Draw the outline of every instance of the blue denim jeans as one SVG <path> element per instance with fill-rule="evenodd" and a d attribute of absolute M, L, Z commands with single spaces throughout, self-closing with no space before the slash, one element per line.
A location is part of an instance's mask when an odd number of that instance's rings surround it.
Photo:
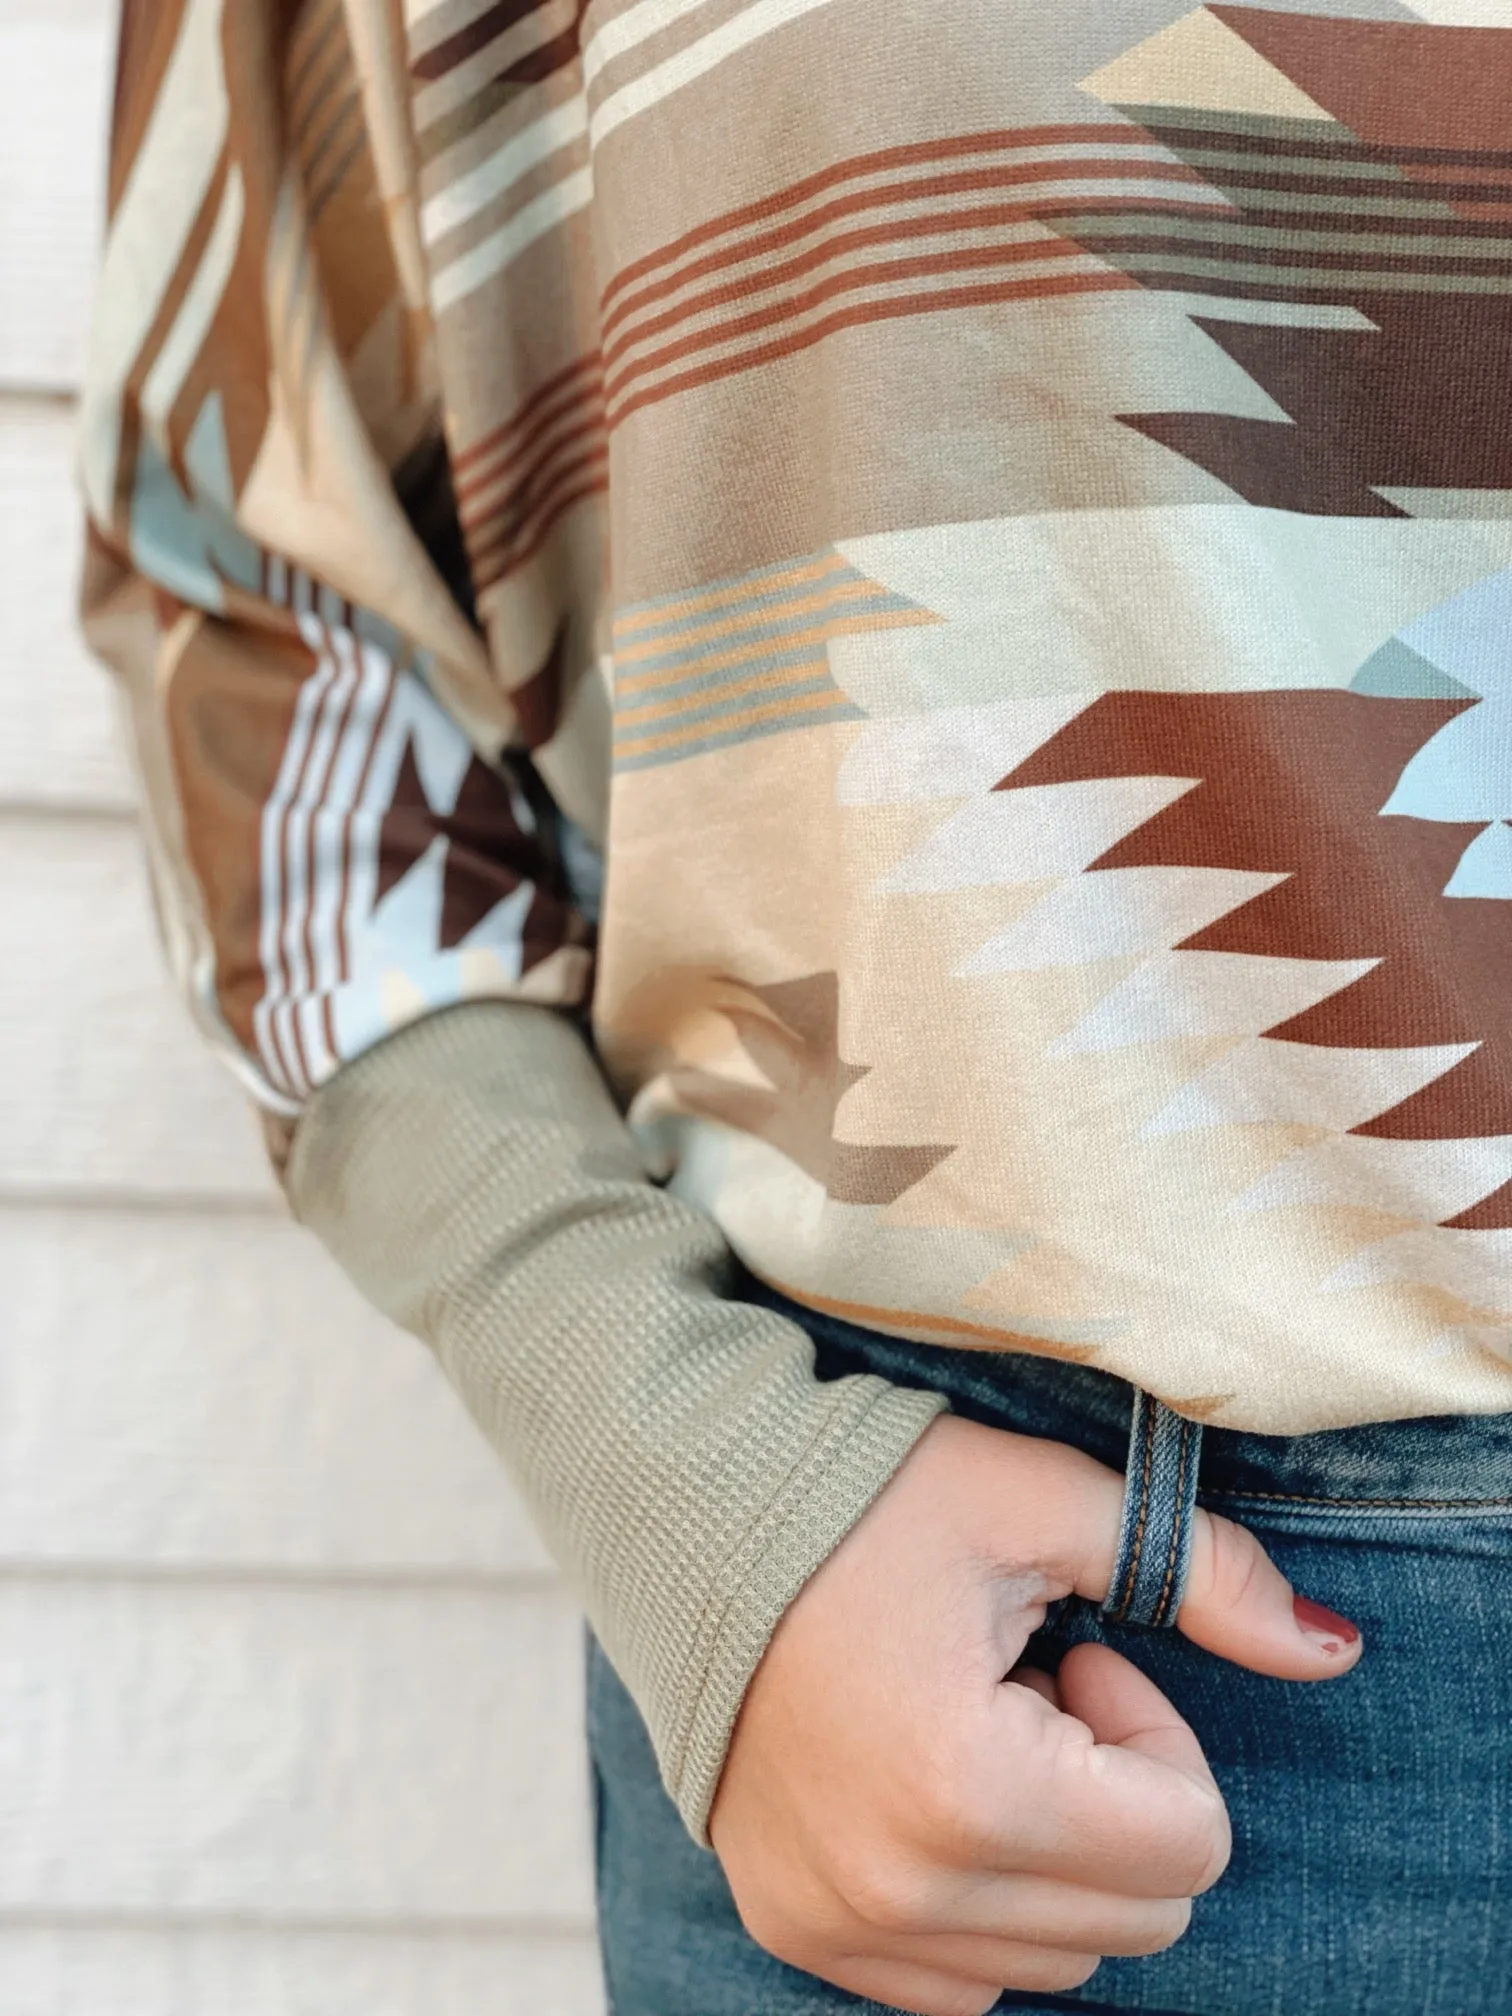
<path fill-rule="evenodd" d="M 749 1296 L 785 1309 L 811 1332 L 822 1377 L 860 1369 L 947 1392 L 957 1413 L 997 1426 L 1071 1443 L 1130 1476 L 1115 1592 L 1102 1609 L 1075 1600 L 1055 1607 L 1031 1655 L 1050 1665 L 1072 1643 L 1108 1642 L 1142 1667 L 1194 1725 L 1228 1801 L 1236 1839 L 1231 1867 L 1176 1948 L 1148 1959 L 1109 1959 L 1075 1996 L 1004 1995 L 1000 2010 L 1162 2013 L 1166 2016 L 1512 2016 L 1512 1416 L 1422 1420 L 1282 1439 L 1211 1429 L 1198 1437 L 1106 1374 L 1031 1358 L 915 1347 L 797 1309 L 752 1283 Z M 716 1859 L 689 1839 L 662 1788 L 640 1717 L 601 1652 L 590 1647 L 589 1726 L 595 1788 L 601 1937 L 612 2016 L 834 2016 L 877 2009 L 772 1959 L 744 1934 Z M 1344 1679 L 1311 1687 L 1264 1678 L 1215 1660 L 1160 1624 L 1175 1613 L 1193 1483 L 1197 1501 L 1251 1526 L 1297 1588 L 1360 1623 L 1368 1645 L 1362 1664 Z"/>

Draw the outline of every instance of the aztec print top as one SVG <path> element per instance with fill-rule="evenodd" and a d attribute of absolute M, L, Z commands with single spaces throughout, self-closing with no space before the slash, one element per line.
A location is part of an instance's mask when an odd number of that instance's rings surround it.
<path fill-rule="evenodd" d="M 267 1110 L 288 1117 L 344 1062 L 429 1010 L 476 996 L 585 1007 L 651 1169 L 708 1210 L 754 1270 L 814 1307 L 926 1341 L 1050 1354 L 1131 1377 L 1194 1416 L 1263 1431 L 1512 1406 L 1512 14 L 1505 0 L 928 0 L 130 0 L 124 14 L 104 261 L 81 444 L 91 532 L 87 621 L 130 696 L 167 942 L 199 1017 Z"/>

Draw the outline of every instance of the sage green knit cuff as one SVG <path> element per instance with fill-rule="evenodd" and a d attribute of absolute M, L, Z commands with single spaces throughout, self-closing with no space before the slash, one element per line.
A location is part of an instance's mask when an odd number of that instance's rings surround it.
<path fill-rule="evenodd" d="M 356 1060 L 316 1093 L 298 1125 L 285 1174 L 292 1204 L 372 1302 L 429 1344 L 507 1465 L 646 1721 L 669 1789 L 695 1838 L 702 1838 L 732 1728 L 749 1680 L 785 1607 L 871 1503 L 945 1403 L 867 1374 L 820 1382 L 804 1329 L 773 1311 L 733 1299 L 736 1270 L 708 1216 L 650 1183 L 586 1042 L 559 1012 L 491 1001 L 448 1010 L 416 1022 Z"/>
<path fill-rule="evenodd" d="M 694 1837 L 703 1838 L 729 1741 L 747 1686 L 782 1615 L 801 1588 L 855 1524 L 946 1404 L 942 1396 L 870 1381 L 853 1381 L 796 1471 L 736 1545 L 725 1572 L 719 1575 L 705 1630 L 694 1636 L 685 1682 L 672 1706 L 678 1711 L 656 1743 L 664 1777 Z"/>

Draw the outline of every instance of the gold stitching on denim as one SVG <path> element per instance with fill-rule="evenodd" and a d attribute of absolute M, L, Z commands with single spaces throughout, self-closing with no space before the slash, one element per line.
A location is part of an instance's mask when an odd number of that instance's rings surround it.
<path fill-rule="evenodd" d="M 1122 1623 L 1133 1605 L 1147 1522 L 1155 1433 L 1155 1410 L 1158 1403 L 1149 1399 L 1144 1411 L 1142 1429 L 1144 1441 L 1140 1506 L 1126 1576 L 1126 1589 L 1119 1606 L 1111 1615 L 1111 1622 Z"/>
<path fill-rule="evenodd" d="M 1164 1582 L 1152 1621 L 1157 1626 L 1163 1625 L 1172 1591 L 1178 1556 L 1187 1521 L 1184 1509 L 1185 1483 L 1190 1450 L 1194 1438 L 1194 1424 L 1183 1419 L 1181 1433 L 1181 1449 L 1177 1477 L 1171 1543 Z"/>

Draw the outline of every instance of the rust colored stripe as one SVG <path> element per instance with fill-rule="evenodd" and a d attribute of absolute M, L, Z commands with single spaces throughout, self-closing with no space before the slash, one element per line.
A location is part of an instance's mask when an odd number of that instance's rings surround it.
<path fill-rule="evenodd" d="M 1258 170 L 1214 170 L 1210 175 L 1185 164 L 1075 158 L 1069 155 L 1050 162 L 995 167 L 897 181 L 861 189 L 751 237 L 721 247 L 628 296 L 621 291 L 629 268 L 605 292 L 604 301 L 617 291 L 622 295 L 602 317 L 602 333 L 609 338 L 625 319 L 698 278 L 783 247 L 833 222 L 863 209 L 959 193 L 978 193 L 1001 187 L 1068 178 L 1167 181 L 1208 189 L 1219 196 L 1231 189 L 1275 190 L 1287 194 L 1397 195 L 1405 203 L 1441 196 L 1444 201 L 1485 202 L 1512 200 L 1512 188 L 1488 184 L 1417 185 Z M 1416 230 L 1442 229 L 1451 219 L 1401 219 L 1385 211 L 1373 219 L 1341 213 L 1334 228 Z M 1284 209 L 1274 212 L 1245 209 L 1245 218 L 1295 224 L 1298 214 Z M 1468 237 L 1478 231 L 1494 236 L 1496 224 L 1474 225 L 1467 220 L 1462 227 Z M 1119 208 L 1135 208 L 1160 199 L 1131 198 Z M 1066 210 L 1084 199 L 1067 199 Z M 1216 203 L 1200 207 L 1217 212 Z"/>
<path fill-rule="evenodd" d="M 450 462 L 455 478 L 472 468 L 506 439 L 512 439 L 516 432 L 526 427 L 546 402 L 554 397 L 582 373 L 598 374 L 600 362 L 599 353 L 595 351 L 583 355 L 542 382 L 512 415 L 463 450 L 453 454 Z"/>
<path fill-rule="evenodd" d="M 907 166 L 954 159 L 970 153 L 1004 151 L 1037 146 L 1092 144 L 1149 148 L 1151 136 L 1142 129 L 1113 124 L 1079 124 L 990 131 L 885 148 L 835 163 L 771 195 L 709 220 L 620 270 L 605 287 L 600 304 L 603 311 L 632 283 L 676 262 L 686 253 L 722 235 L 766 222 L 845 182 Z"/>
<path fill-rule="evenodd" d="M 480 594 L 522 568 L 535 558 L 570 509 L 592 497 L 607 491 L 608 477 L 606 472 L 570 491 L 558 502 L 530 541 L 524 546 L 502 560 L 492 572 L 477 582 Z"/>
<path fill-rule="evenodd" d="M 611 428 L 623 415 L 615 410 L 616 397 L 638 380 L 689 355 L 796 318 L 840 294 L 899 281 L 1043 260 L 1088 257 L 1086 246 L 1066 240 L 1031 240 L 881 261 L 864 262 L 757 309 L 701 329 L 636 360 L 616 378 L 607 378 L 604 392 L 611 411 Z"/>
<path fill-rule="evenodd" d="M 607 447 L 599 446 L 561 466 L 528 511 L 515 524 L 477 543 L 473 570 L 480 583 L 490 584 L 518 564 L 521 551 L 533 552 L 538 544 L 541 525 L 553 523 L 562 509 L 563 492 L 571 492 L 582 477 L 594 476 L 593 488 L 607 487 Z"/>
<path fill-rule="evenodd" d="M 1198 188 L 1209 187 L 1195 171 L 1175 164 L 1141 163 L 1136 170 L 1120 160 L 1059 161 L 995 166 L 872 185 L 791 219 L 771 231 L 733 243 L 623 299 L 601 321 L 601 336 L 607 339 L 625 318 L 681 289 L 692 280 L 784 248 L 826 226 L 862 211 L 935 198 L 986 193 L 1000 189 L 1070 179 L 1127 181 L 1134 172 L 1142 179 Z M 1036 206 L 1025 201 L 1017 214 L 1027 218 L 1044 214 L 1048 206 L 1064 210 L 1083 201 L 1104 211 L 1112 207 L 1109 199 L 1045 198 Z M 1167 199 L 1128 197 L 1118 207 L 1135 209 Z M 1200 207 L 1215 212 L 1221 207 L 1211 201 Z M 1003 206 L 1004 219 L 1014 214 L 1010 206 Z M 606 366 L 614 350 L 612 345 L 605 353 Z"/>
<path fill-rule="evenodd" d="M 494 508 L 474 518 L 465 528 L 470 553 L 486 553 L 501 541 L 509 542 L 532 516 L 541 497 L 549 492 L 565 464 L 563 459 L 570 451 L 579 450 L 569 466 L 580 466 L 583 455 L 604 454 L 607 443 L 602 427 L 565 432 L 539 457 L 525 476 Z"/>
<path fill-rule="evenodd" d="M 996 282 L 969 287 L 943 288 L 912 295 L 849 304 L 820 321 L 788 335 L 653 384 L 630 396 L 610 417 L 611 432 L 634 412 L 674 395 L 796 354 L 841 330 L 887 320 L 954 309 L 1099 292 L 1133 291 L 1141 285 L 1133 276 L 1108 271 L 1040 276 L 1033 279 Z"/>
<path fill-rule="evenodd" d="M 477 466 L 466 482 L 455 486 L 458 503 L 464 519 L 477 507 L 473 501 L 494 490 L 510 473 L 528 460 L 542 441 L 564 420 L 573 418 L 583 427 L 603 424 L 603 405 L 600 387 L 596 381 L 592 386 L 570 394 L 544 410 L 517 443 L 507 445 L 506 452 Z"/>
<path fill-rule="evenodd" d="M 1113 214 L 1197 216 L 1213 215 L 1213 206 L 1155 198 L 1127 200 L 1116 212 L 1106 199 L 1049 199 L 992 205 L 877 223 L 833 236 L 786 263 L 737 278 L 670 307 L 661 314 L 628 330 L 605 350 L 606 369 L 654 335 L 718 307 L 765 293 L 852 252 L 875 246 L 1014 224 L 1074 219 L 1084 208 L 1097 218 Z M 1056 256 L 1057 239 L 1015 241 L 1029 248 L 1022 256 Z"/>
<path fill-rule="evenodd" d="M 357 640 L 352 637 L 352 686 L 340 708 L 333 731 L 328 756 L 306 827 L 306 902 L 302 938 L 306 969 L 312 993 L 316 988 L 316 966 L 313 941 L 313 924 L 318 894 L 315 867 L 320 809 L 326 797 L 353 711 L 361 695 L 363 672 Z M 338 911 L 337 932 L 341 922 Z"/>
<path fill-rule="evenodd" d="M 1227 275 L 1192 274 L 1173 267 L 1144 270 L 1129 276 L 1132 283 L 1147 290 L 1193 293 L 1216 298 L 1273 302 L 1280 298 L 1289 303 L 1326 306 L 1358 306 L 1364 292 L 1358 284 L 1350 285 L 1346 274 L 1333 284 L 1271 280 L 1262 281 Z M 1425 297 L 1421 290 L 1395 290 L 1388 286 L 1367 290 L 1372 315 L 1380 302 L 1400 302 L 1420 307 Z"/>
<path fill-rule="evenodd" d="M 1333 230 L 1358 234 L 1375 231 L 1402 237 L 1439 237 L 1472 245 L 1480 239 L 1512 239 L 1505 222 L 1494 216 L 1479 220 L 1454 214 L 1437 217 L 1405 217 L 1392 212 L 1300 212 L 1294 208 L 1246 204 L 1219 211 L 1210 206 L 1208 214 L 1240 222 L 1294 230 L 1302 234 L 1310 231 Z M 1507 205 L 1512 210 L 1512 189 L 1508 190 Z"/>
<path fill-rule="evenodd" d="M 389 657 L 386 689 L 373 725 L 352 801 L 352 810 L 346 822 L 340 895 L 336 924 L 338 964 L 338 984 L 346 984 L 351 978 L 351 952 L 348 910 L 350 891 L 350 877 L 355 821 L 362 815 L 366 794 L 377 752 L 383 737 L 399 686 L 401 671 Z M 354 645 L 360 657 L 363 647 L 358 639 Z M 332 1054 L 337 1054 L 333 1043 Z"/>

